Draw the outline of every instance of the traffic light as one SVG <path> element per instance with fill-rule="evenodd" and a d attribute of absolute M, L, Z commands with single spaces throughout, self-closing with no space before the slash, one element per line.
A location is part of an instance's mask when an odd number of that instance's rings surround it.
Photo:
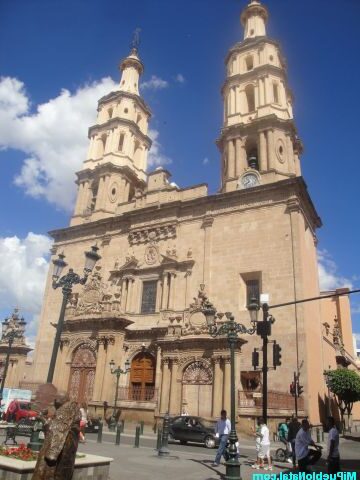
<path fill-rule="evenodd" d="M 290 393 L 293 397 L 294 396 L 296 395 L 296 386 L 294 382 L 293 381 L 290 385 Z"/>
<path fill-rule="evenodd" d="M 276 369 L 277 366 L 281 366 L 281 356 L 282 358 L 281 351 L 282 349 L 280 345 L 275 342 L 274 341 L 273 348 L 273 365 Z"/>
<path fill-rule="evenodd" d="M 298 391 L 297 393 L 299 397 L 303 392 L 304 390 L 303 385 L 302 387 L 299 383 L 298 385 Z"/>
<path fill-rule="evenodd" d="M 259 365 L 259 353 L 255 348 L 254 351 L 252 353 L 252 365 L 254 368 L 255 370 Z"/>

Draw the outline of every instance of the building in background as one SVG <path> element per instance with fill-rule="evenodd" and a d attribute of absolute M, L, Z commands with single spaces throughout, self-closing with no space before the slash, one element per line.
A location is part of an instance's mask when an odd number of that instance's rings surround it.
<path fill-rule="evenodd" d="M 257 1 L 253 1 L 242 11 L 241 20 L 245 38 L 230 49 L 225 59 L 226 76 L 222 90 L 225 117 L 217 143 L 220 151 L 221 186 L 218 193 L 209 196 L 206 184 L 180 188 L 170 182 L 170 173 L 162 167 L 147 174 L 147 157 L 151 142 L 147 131 L 152 112 L 139 93 L 139 81 L 144 68 L 135 42 L 130 54 L 120 63 L 121 78 L 118 88 L 99 100 L 97 121 L 89 130 L 89 150 L 82 169 L 77 173 L 78 195 L 70 227 L 50 232 L 55 241 L 52 252 L 54 258 L 63 251 L 70 266 L 81 273 L 84 251 L 97 241 L 102 258 L 85 286 L 76 286 L 68 304 L 54 380 L 57 387 L 101 413 L 104 401 L 112 406 L 116 383 L 108 365 L 112 359 L 120 367 L 129 359 L 132 371 L 120 377 L 119 402 L 123 417 L 150 421 L 168 411 L 178 415 L 184 407 L 190 414 L 216 418 L 222 408 L 230 410 L 230 358 L 226 338 L 210 338 L 198 302 L 205 293 L 220 311 L 232 311 L 238 322 L 250 325 L 249 299 L 268 292 L 272 304 L 319 296 L 316 231 L 322 225 L 302 176 L 300 160 L 302 147 L 293 116 L 293 96 L 288 84 L 286 63 L 278 43 L 266 35 L 268 9 Z M 294 401 L 288 390 L 295 371 L 299 373 L 305 393 L 299 402 L 300 414 L 309 416 L 312 423 L 317 424 L 324 415 L 327 393 L 324 371 L 329 366 L 355 366 L 352 350 L 351 321 L 348 295 L 334 301 L 324 300 L 286 307 L 272 311 L 276 319 L 271 336 L 282 348 L 282 366 L 269 372 L 269 417 L 275 422 L 293 412 Z M 261 373 L 253 370 L 250 353 L 261 344 L 258 336 L 242 336 L 237 342 L 236 369 L 237 409 L 242 430 L 246 430 L 254 417 L 261 413 Z M 42 382 L 46 379 L 55 331 L 52 324 L 57 322 L 62 295 L 51 287 L 53 273 L 49 270 L 34 357 L 33 382 Z"/>

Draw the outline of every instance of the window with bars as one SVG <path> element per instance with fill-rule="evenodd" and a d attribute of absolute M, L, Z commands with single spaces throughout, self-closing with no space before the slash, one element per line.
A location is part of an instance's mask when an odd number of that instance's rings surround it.
<path fill-rule="evenodd" d="M 247 305 L 249 305 L 250 304 L 252 299 L 253 299 L 254 297 L 259 305 L 260 299 L 260 283 L 258 279 L 252 279 L 246 281 L 246 291 Z"/>
<path fill-rule="evenodd" d="M 155 313 L 156 307 L 157 282 L 157 280 L 150 281 L 143 281 L 143 288 L 141 308 L 141 313 Z"/>

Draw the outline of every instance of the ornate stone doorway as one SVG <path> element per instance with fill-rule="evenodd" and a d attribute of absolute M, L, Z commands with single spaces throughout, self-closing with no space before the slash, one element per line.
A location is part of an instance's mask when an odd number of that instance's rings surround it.
<path fill-rule="evenodd" d="M 187 366 L 183 372 L 182 387 L 182 403 L 188 414 L 203 417 L 211 417 L 212 407 L 213 377 L 211 367 L 204 362 L 200 361 L 195 361 Z"/>
<path fill-rule="evenodd" d="M 70 398 L 81 403 L 84 402 L 88 403 L 92 398 L 95 375 L 96 367 L 96 359 L 95 354 L 91 348 L 86 344 L 82 344 L 74 351 L 71 368 L 68 392 L 69 392 Z"/>
<path fill-rule="evenodd" d="M 141 352 L 133 358 L 131 363 L 130 378 L 130 399 L 137 401 L 149 401 L 154 397 L 155 387 L 156 362 L 153 356 L 145 352 Z"/>

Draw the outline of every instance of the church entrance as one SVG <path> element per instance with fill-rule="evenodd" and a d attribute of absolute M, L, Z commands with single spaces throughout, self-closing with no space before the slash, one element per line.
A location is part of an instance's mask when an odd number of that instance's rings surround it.
<path fill-rule="evenodd" d="M 74 353 L 71 368 L 68 392 L 71 399 L 79 402 L 80 403 L 88 403 L 92 398 L 96 366 L 96 359 L 95 354 L 92 349 L 90 349 L 88 345 L 84 344 L 78 347 Z"/>
<path fill-rule="evenodd" d="M 189 415 L 204 417 L 211 417 L 212 403 L 213 375 L 210 367 L 206 364 L 200 361 L 195 361 L 186 367 L 183 373 L 182 388 L 182 405 Z"/>
<path fill-rule="evenodd" d="M 137 401 L 149 401 L 153 399 L 155 392 L 155 377 L 156 369 L 155 360 L 153 356 L 145 352 L 141 352 L 132 359 L 130 374 L 130 399 Z"/>

